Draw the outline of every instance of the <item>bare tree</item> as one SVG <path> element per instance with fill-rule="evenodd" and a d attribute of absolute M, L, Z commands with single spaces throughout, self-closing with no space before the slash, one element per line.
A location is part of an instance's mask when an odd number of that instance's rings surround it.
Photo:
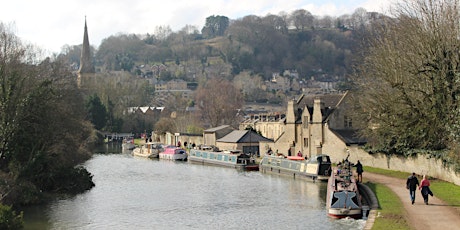
<path fill-rule="evenodd" d="M 350 26 L 355 29 L 357 29 L 361 28 L 366 25 L 369 21 L 369 19 L 367 11 L 363 8 L 357 8 L 351 16 L 350 21 L 351 25 Z"/>
<path fill-rule="evenodd" d="M 236 125 L 236 116 L 238 109 L 242 108 L 243 101 L 241 93 L 234 87 L 232 83 L 226 80 L 216 78 L 212 78 L 204 84 L 200 85 L 196 93 L 196 104 L 200 110 L 205 123 L 213 127 L 226 124 L 229 125 Z"/>
<path fill-rule="evenodd" d="M 356 91 L 359 96 L 361 111 L 365 111 L 366 119 L 367 135 L 370 139 L 373 146 L 389 153 L 399 153 L 410 154 L 413 149 L 439 150 L 451 147 L 460 140 L 460 39 L 460 27 L 459 0 L 410 0 L 395 6 L 394 17 L 386 19 L 384 23 L 374 27 L 374 32 L 367 41 L 368 48 L 363 59 L 355 78 L 358 87 Z"/>

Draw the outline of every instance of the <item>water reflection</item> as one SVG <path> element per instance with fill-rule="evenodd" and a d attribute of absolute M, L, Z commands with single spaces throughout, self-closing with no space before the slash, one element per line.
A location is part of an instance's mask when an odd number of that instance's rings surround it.
<path fill-rule="evenodd" d="M 317 183 L 255 172 L 244 172 L 227 168 L 161 160 L 154 160 L 132 157 L 130 153 L 110 154 L 108 145 L 101 153 L 96 155 L 85 165 L 93 175 L 96 187 L 85 193 L 71 198 L 58 200 L 38 209 L 26 210 L 27 229 L 263 229 L 362 229 L 364 220 L 334 220 L 327 217 L 325 207 L 326 183 Z"/>

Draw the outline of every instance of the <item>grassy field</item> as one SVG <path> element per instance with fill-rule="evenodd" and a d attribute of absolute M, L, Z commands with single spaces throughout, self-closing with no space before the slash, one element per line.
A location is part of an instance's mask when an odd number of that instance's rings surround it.
<path fill-rule="evenodd" d="M 136 146 L 140 146 L 144 144 L 145 143 L 145 139 L 136 138 L 135 140 L 134 138 L 134 143 Z"/>
<path fill-rule="evenodd" d="M 404 217 L 403 213 L 404 209 L 402 204 L 398 197 L 388 187 L 378 184 L 366 182 L 366 184 L 373 190 L 377 197 L 380 205 L 380 210 L 379 210 L 381 217 L 377 218 L 372 229 L 410 229 Z M 460 186 L 434 178 L 429 178 L 431 183 L 430 189 L 432 190 L 435 196 L 442 200 L 448 205 L 454 207 L 460 214 Z M 364 172 L 370 172 L 398 178 L 405 179 L 409 176 L 409 173 L 405 172 L 387 170 L 369 167 L 364 167 Z"/>

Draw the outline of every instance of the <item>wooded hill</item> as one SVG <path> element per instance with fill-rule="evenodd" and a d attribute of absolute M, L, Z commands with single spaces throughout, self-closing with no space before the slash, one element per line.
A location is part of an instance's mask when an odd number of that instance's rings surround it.
<path fill-rule="evenodd" d="M 206 24 L 200 31 L 195 27 L 187 25 L 180 31 L 174 32 L 168 27 L 158 27 L 154 34 L 137 35 L 133 34 L 120 34 L 111 36 L 103 40 L 97 50 L 93 49 L 95 67 L 103 72 L 117 70 L 136 71 L 135 66 L 145 64 L 166 64 L 172 61 L 176 64 L 187 63 L 199 63 L 192 66 L 184 66 L 182 71 L 167 71 L 157 75 L 161 79 L 177 78 L 187 80 L 193 77 L 199 77 L 205 75 L 207 68 L 216 68 L 224 70 L 220 75 L 231 79 L 245 69 L 266 79 L 270 79 L 273 73 L 281 73 L 285 70 L 296 70 L 301 78 L 312 78 L 330 80 L 340 80 L 352 70 L 352 60 L 361 47 L 362 29 L 383 16 L 377 13 L 370 13 L 359 7 L 353 15 L 344 15 L 337 18 L 327 17 L 317 17 L 304 10 L 296 10 L 289 14 L 269 15 L 263 17 L 249 15 L 239 19 L 231 20 L 224 16 L 211 16 L 206 19 Z M 82 46 L 66 46 L 58 57 L 78 66 Z M 229 64 L 230 68 L 221 68 L 211 61 L 219 58 L 225 66 Z"/>

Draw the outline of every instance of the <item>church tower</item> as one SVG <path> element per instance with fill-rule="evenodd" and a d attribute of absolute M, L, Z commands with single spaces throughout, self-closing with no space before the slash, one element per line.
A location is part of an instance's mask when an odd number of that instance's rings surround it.
<path fill-rule="evenodd" d="M 90 51 L 90 47 L 89 43 L 87 27 L 86 18 L 85 16 L 84 36 L 83 39 L 83 43 L 81 55 L 80 60 L 80 67 L 78 71 L 79 74 L 91 73 L 95 73 L 95 69 L 92 63 Z"/>

